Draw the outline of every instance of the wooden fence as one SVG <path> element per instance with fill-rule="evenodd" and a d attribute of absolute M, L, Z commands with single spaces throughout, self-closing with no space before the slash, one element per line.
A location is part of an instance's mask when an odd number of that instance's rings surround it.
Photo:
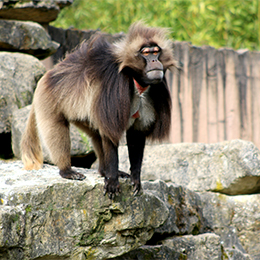
<path fill-rule="evenodd" d="M 172 143 L 183 142 L 203 142 L 207 143 L 240 138 L 241 139 L 252 141 L 260 148 L 260 52 L 250 52 L 246 50 L 235 51 L 231 49 L 215 49 L 209 46 L 201 47 L 192 46 L 188 43 L 184 42 L 175 42 L 175 59 L 180 62 L 181 69 L 167 74 L 167 79 L 171 88 L 173 105 L 172 122 L 172 129 L 170 139 Z"/>

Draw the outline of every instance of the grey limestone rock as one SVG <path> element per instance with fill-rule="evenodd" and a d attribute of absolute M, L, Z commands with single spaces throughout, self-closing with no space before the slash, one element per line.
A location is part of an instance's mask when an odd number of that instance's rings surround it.
<path fill-rule="evenodd" d="M 212 191 L 219 192 L 231 195 L 244 194 L 248 194 L 260 192 L 260 153 L 258 148 L 251 142 L 240 140 L 234 140 L 230 141 L 226 141 L 214 144 L 191 143 L 169 144 L 156 145 L 152 146 L 147 145 L 145 149 L 142 170 L 142 180 L 154 180 L 159 179 L 168 182 L 173 182 L 194 191 Z M 129 165 L 127 148 L 123 146 L 119 152 L 120 156 L 119 160 L 121 170 L 128 171 Z"/>
<path fill-rule="evenodd" d="M 40 59 L 43 59 L 55 53 L 59 46 L 59 44 L 54 41 L 52 41 L 49 35 L 43 27 L 39 24 L 34 22 L 30 22 L 10 20 L 0 20 L 0 50 L 5 51 L 20 52 L 30 54 L 35 56 Z"/>
<path fill-rule="evenodd" d="M 38 1 L 30 0 L 26 1 L 18 0 L 5 0 L 0 3 L 0 19 L 13 19 L 20 20 L 33 21 L 41 23 L 48 23 L 56 19 L 60 11 L 60 9 L 71 4 L 74 0 L 36 0 Z"/>
<path fill-rule="evenodd" d="M 145 192 L 139 196 L 133 197 L 130 180 L 120 180 L 122 193 L 113 200 L 103 195 L 103 189 L 104 181 L 94 170 L 76 169 L 87 176 L 83 182 L 66 180 L 59 176 L 57 167 L 47 165 L 40 171 L 28 171 L 22 170 L 22 165 L 20 161 L 10 163 L 0 162 L 0 259 L 37 259 L 41 258 L 56 259 L 82 259 L 86 256 L 93 259 L 103 259 L 115 257 L 143 245 L 152 237 L 154 230 L 164 223 L 169 214 L 169 210 L 163 201 L 154 195 Z"/>
<path fill-rule="evenodd" d="M 230 196 L 222 194 L 209 192 L 205 192 L 200 194 L 203 210 L 202 214 L 206 222 L 205 225 L 206 226 L 220 236 L 223 244 L 229 255 L 234 253 L 248 257 L 246 253 L 251 255 L 252 259 L 259 259 L 260 253 L 260 233 L 259 228 L 260 210 L 260 194 Z M 240 258 L 244 260 L 248 258 Z M 236 259 L 235 257 L 230 259 Z"/>
<path fill-rule="evenodd" d="M 45 72 L 45 68 L 41 62 L 36 58 L 30 55 L 18 53 L 0 52 L 0 133 L 7 133 L 11 131 L 11 123 L 12 113 L 16 110 L 31 104 L 35 88 L 38 81 Z"/>
<path fill-rule="evenodd" d="M 0 161 L 0 259 L 6 260 L 15 259 L 69 259 L 73 260 L 100 259 L 140 259 L 165 259 L 169 260 L 186 259 L 238 259 L 245 260 L 258 259 L 260 250 L 259 245 L 259 194 L 253 195 L 228 196 L 222 194 L 209 192 L 197 193 L 175 184 L 161 181 L 143 182 L 143 190 L 139 195 L 134 197 L 132 188 L 129 179 L 120 179 L 122 193 L 110 201 L 107 196 L 103 196 L 104 179 L 94 170 L 88 170 L 77 168 L 76 170 L 86 175 L 86 179 L 82 182 L 63 179 L 59 176 L 57 167 L 46 165 L 40 171 L 25 171 L 21 162 L 17 161 L 10 162 Z"/>
<path fill-rule="evenodd" d="M 217 234 L 205 233 L 197 236 L 189 235 L 180 237 L 168 238 L 162 241 L 163 245 L 167 246 L 171 248 L 176 252 L 181 253 L 186 256 L 186 260 L 194 260 L 198 259 L 209 260 L 221 260 L 222 258 L 220 238 Z"/>

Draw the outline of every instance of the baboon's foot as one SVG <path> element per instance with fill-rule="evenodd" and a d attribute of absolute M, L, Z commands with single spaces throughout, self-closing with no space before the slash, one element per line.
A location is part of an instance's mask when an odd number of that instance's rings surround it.
<path fill-rule="evenodd" d="M 64 178 L 74 180 L 79 180 L 81 181 L 85 179 L 86 177 L 82 174 L 75 171 L 71 169 L 66 169 L 68 170 L 60 170 L 60 174 L 62 178 Z"/>

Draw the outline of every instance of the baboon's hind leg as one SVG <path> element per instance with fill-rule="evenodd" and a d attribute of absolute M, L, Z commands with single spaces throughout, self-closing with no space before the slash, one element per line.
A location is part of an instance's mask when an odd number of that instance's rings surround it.
<path fill-rule="evenodd" d="M 48 117 L 47 119 L 44 114 L 43 117 L 39 118 L 39 125 L 40 133 L 45 144 L 50 154 L 51 159 L 55 165 L 59 167 L 61 177 L 68 179 L 77 180 L 81 180 L 86 179 L 84 175 L 75 171 L 71 169 L 71 156 L 70 152 L 71 148 L 70 138 L 69 125 L 68 121 L 62 116 L 52 116 L 52 118 Z"/>

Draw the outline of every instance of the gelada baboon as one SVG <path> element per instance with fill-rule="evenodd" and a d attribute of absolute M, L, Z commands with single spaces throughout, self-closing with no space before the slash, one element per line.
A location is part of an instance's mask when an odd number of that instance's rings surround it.
<path fill-rule="evenodd" d="M 58 166 L 60 175 L 64 178 L 76 180 L 83 180 L 85 176 L 71 169 L 69 125 L 72 123 L 85 132 L 91 137 L 94 149 L 99 161 L 99 172 L 104 178 L 105 185 L 103 190 L 111 197 L 120 192 L 118 176 L 127 175 L 118 170 L 118 142 L 126 130 L 130 164 L 131 178 L 134 188 L 134 194 L 138 193 L 141 187 L 140 178 L 140 173 L 146 137 L 152 140 L 161 140 L 167 137 L 170 128 L 171 112 L 171 99 L 165 76 L 165 71 L 175 65 L 171 41 L 167 39 L 167 29 L 148 27 L 141 22 L 137 22 L 131 26 L 127 35 L 122 39 L 114 43 L 108 43 L 103 34 L 98 32 L 89 40 L 84 42 L 51 70 L 44 75 L 39 82 L 35 92 L 32 107 L 21 144 L 22 159 L 27 170 L 42 168 L 43 161 L 40 139 L 47 148 L 53 163 Z"/>

